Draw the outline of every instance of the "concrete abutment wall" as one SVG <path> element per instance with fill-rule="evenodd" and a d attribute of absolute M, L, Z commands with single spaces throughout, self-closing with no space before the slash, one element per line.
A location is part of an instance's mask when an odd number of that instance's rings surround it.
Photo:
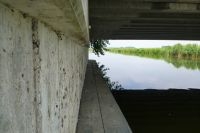
<path fill-rule="evenodd" d="M 64 36 L 57 33 L 44 23 L 35 18 L 29 17 L 14 9 L 11 9 L 1 4 L 0 5 L 0 133 L 75 133 L 78 116 L 80 98 L 85 75 L 85 71 L 88 58 L 88 48 L 84 46 L 79 45 L 69 37 Z"/>

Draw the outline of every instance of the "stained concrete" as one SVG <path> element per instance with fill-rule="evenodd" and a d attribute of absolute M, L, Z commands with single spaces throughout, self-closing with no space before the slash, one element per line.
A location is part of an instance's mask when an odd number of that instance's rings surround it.
<path fill-rule="evenodd" d="M 12 8 L 16 9 L 20 11 L 25 15 L 23 16 L 30 16 L 36 18 L 50 26 L 50 27 L 58 33 L 64 34 L 72 39 L 78 43 L 82 45 L 87 45 L 89 40 L 88 27 L 88 7 L 87 0 L 36 0 L 0 0 L 0 2 L 9 7 Z"/>
<path fill-rule="evenodd" d="M 88 48 L 80 45 L 72 38 L 57 33 L 52 28 L 52 27 L 41 21 L 36 18 L 34 18 L 27 16 L 17 10 L 8 7 L 4 5 L 0 4 L 0 132 L 3 133 L 75 133 L 78 117 L 78 113 L 81 95 L 88 55 Z"/>

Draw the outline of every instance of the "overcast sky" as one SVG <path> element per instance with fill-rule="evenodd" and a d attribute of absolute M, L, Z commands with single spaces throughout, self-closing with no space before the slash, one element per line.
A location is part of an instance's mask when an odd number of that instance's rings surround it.
<path fill-rule="evenodd" d="M 110 45 L 107 46 L 110 47 L 132 47 L 141 48 L 145 48 L 149 47 L 147 48 L 160 47 L 169 45 L 173 45 L 178 43 L 185 44 L 192 43 L 199 44 L 200 46 L 200 41 L 182 41 L 166 40 L 110 40 L 109 39 Z"/>

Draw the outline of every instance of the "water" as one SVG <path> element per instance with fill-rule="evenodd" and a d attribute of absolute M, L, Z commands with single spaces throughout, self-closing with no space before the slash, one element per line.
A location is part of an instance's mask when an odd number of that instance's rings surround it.
<path fill-rule="evenodd" d="M 95 60 L 101 64 L 105 65 L 105 66 L 111 70 L 107 71 L 107 75 L 111 78 L 112 81 L 117 81 L 126 89 L 162 89 L 177 88 L 181 89 L 194 88 L 200 88 L 200 69 L 198 68 L 199 62 L 188 61 L 164 60 L 160 60 L 141 57 L 135 56 L 130 56 L 110 53 L 106 53 L 105 56 L 102 56 L 98 57 L 90 52 L 89 58 Z"/>

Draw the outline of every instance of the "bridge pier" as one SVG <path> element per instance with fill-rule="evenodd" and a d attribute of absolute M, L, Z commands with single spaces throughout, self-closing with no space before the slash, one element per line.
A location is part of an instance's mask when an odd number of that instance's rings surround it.
<path fill-rule="evenodd" d="M 59 7 L 55 3 L 47 2 L 32 1 L 26 2 L 21 0 L 15 1 L 6 1 L 0 0 L 0 132 L 3 133 L 75 133 L 78 118 L 79 106 L 83 83 L 85 75 L 85 71 L 88 58 L 88 49 L 86 43 L 87 38 L 83 39 L 82 33 L 78 34 L 79 30 L 71 32 L 68 28 L 73 26 L 69 23 L 60 22 L 55 25 L 52 23 L 56 22 L 57 17 L 52 16 L 44 11 L 54 10 L 58 12 Z M 72 19 L 76 24 L 76 21 L 73 17 L 73 12 L 70 12 L 72 18 L 65 18 L 69 20 Z M 38 12 L 43 13 L 43 17 L 41 19 L 41 14 L 33 14 Z M 65 17 L 60 10 L 60 18 Z M 59 29 L 58 25 L 62 25 L 64 30 Z M 61 4 L 61 1 L 57 1 L 57 4 Z"/>

